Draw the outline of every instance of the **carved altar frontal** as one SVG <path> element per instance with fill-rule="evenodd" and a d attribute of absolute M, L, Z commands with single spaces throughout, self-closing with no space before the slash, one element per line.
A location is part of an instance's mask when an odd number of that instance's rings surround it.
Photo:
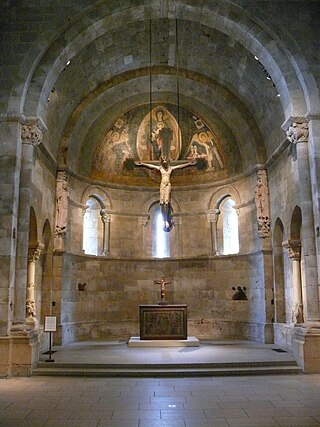
<path fill-rule="evenodd" d="M 187 304 L 167 304 L 165 305 L 139 305 L 140 323 L 140 339 L 143 340 L 187 340 Z"/>

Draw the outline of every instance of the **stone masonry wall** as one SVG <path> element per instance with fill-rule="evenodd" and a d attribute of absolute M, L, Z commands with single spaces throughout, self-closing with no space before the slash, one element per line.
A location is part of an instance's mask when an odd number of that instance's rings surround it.
<path fill-rule="evenodd" d="M 257 254 L 182 260 L 106 259 L 99 257 L 64 255 L 64 274 L 62 296 L 62 308 L 61 325 L 63 342 L 91 339 L 123 339 L 139 335 L 139 304 L 154 304 L 160 300 L 160 287 L 152 282 L 164 276 L 173 283 L 167 286 L 166 299 L 169 303 L 188 303 L 188 317 L 189 335 L 195 335 L 200 338 L 233 338 L 263 341 L 264 316 L 259 309 L 263 295 L 262 271 L 259 267 L 262 263 L 263 253 Z M 247 301 L 236 301 L 231 298 L 235 292 L 231 287 L 246 286 Z M 78 291 L 78 283 L 87 283 L 84 291 Z"/>

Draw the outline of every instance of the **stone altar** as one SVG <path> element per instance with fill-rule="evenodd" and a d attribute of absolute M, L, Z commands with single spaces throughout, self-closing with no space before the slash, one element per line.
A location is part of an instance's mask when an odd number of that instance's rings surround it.
<path fill-rule="evenodd" d="M 140 340 L 187 340 L 187 304 L 171 304 L 161 305 L 157 304 L 155 305 L 139 305 L 140 331 Z"/>

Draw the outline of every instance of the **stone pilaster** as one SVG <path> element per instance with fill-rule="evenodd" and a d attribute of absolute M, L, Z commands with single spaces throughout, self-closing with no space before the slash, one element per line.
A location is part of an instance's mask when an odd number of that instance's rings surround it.
<path fill-rule="evenodd" d="M 269 195 L 269 190 L 267 173 L 265 169 L 261 169 L 257 171 L 257 179 L 255 193 L 255 201 L 257 213 L 258 231 L 259 236 L 262 238 L 271 237 L 270 228 L 270 218 Z"/>
<path fill-rule="evenodd" d="M 60 170 L 57 175 L 56 188 L 56 206 L 55 227 L 54 250 L 57 251 L 65 251 L 65 239 L 67 230 L 68 220 L 68 201 L 69 197 L 68 192 L 68 178 L 67 174 L 64 170 Z"/>
<path fill-rule="evenodd" d="M 19 186 L 21 167 L 21 122 L 22 118 L 20 116 L 0 115 L 0 133 L 1 137 L 0 152 L 0 189 L 1 193 L 0 214 L 0 233 L 1 237 L 0 256 L 0 336 L 4 336 L 10 333 L 15 308 L 14 293 L 15 281 L 17 234 L 18 224 Z"/>
<path fill-rule="evenodd" d="M 320 114 L 307 113 L 306 118 L 308 121 L 309 137 L 308 141 L 309 151 L 310 173 L 312 191 L 312 200 L 314 220 L 314 224 L 316 245 L 318 288 L 319 302 L 320 300 Z M 319 314 L 320 312 L 320 301 L 319 303 Z"/>

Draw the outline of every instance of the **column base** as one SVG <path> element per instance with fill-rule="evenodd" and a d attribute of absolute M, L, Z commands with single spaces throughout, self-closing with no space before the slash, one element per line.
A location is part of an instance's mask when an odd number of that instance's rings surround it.
<path fill-rule="evenodd" d="M 39 322 L 37 318 L 33 317 L 28 317 L 26 320 L 26 325 L 30 328 L 35 330 L 39 329 Z"/>
<path fill-rule="evenodd" d="M 30 376 L 39 359 L 39 335 L 37 331 L 32 330 L 28 330 L 28 326 L 24 325 L 19 325 L 20 329 L 16 327 L 9 336 L 4 336 L 0 337 L 0 377 L 21 376 Z"/>
<path fill-rule="evenodd" d="M 304 373 L 320 373 L 320 322 L 312 322 L 304 325 L 295 326 L 293 329 L 292 338 L 292 350 L 293 354 L 296 359 L 299 366 L 303 369 Z"/>

